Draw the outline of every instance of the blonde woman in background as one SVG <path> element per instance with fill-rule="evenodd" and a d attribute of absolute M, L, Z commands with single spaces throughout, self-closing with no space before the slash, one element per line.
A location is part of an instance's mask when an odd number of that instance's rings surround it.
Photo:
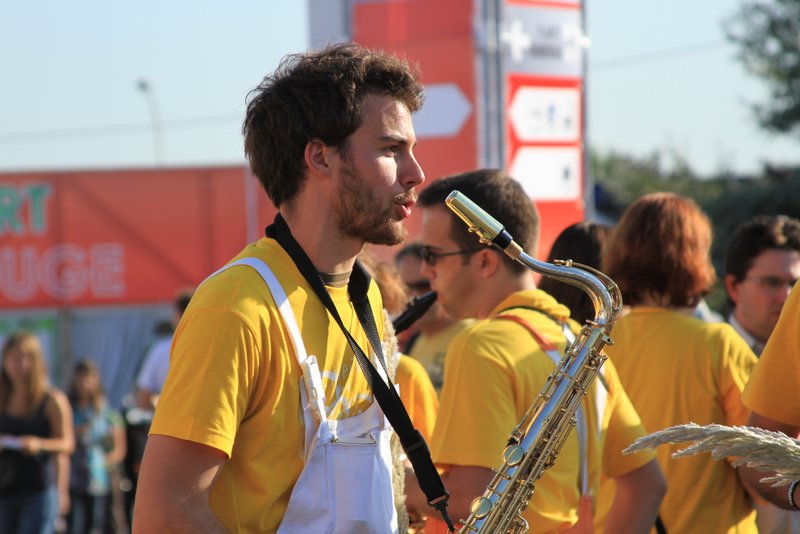
<path fill-rule="evenodd" d="M 49 385 L 41 343 L 33 333 L 20 331 L 10 334 L 6 339 L 2 349 L 2 368 L 0 372 L 0 531 L 5 534 L 26 533 L 52 533 L 59 506 L 63 514 L 69 506 L 65 482 L 57 484 L 55 457 L 71 453 L 74 447 L 74 439 L 71 409 L 65 393 Z"/>

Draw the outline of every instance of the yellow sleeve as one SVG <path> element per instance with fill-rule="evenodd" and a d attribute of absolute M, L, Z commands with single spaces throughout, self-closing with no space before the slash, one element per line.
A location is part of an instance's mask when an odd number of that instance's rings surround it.
<path fill-rule="evenodd" d="M 453 339 L 445 357 L 445 379 L 441 393 L 439 413 L 431 442 L 432 457 L 436 463 L 496 468 L 501 461 L 501 454 L 510 431 L 518 421 L 516 408 L 510 394 L 513 384 L 512 369 L 505 367 L 501 359 L 494 357 L 491 349 L 481 335 L 471 335 L 472 329 L 467 329 Z"/>
<path fill-rule="evenodd" d="M 722 358 L 720 368 L 720 374 L 718 379 L 720 386 L 719 390 L 722 397 L 723 407 L 727 425 L 736 426 L 746 424 L 749 415 L 749 411 L 742 401 L 742 393 L 757 363 L 757 358 L 748 345 L 733 328 L 726 324 L 720 332 L 721 342 L 714 344 L 722 348 Z"/>
<path fill-rule="evenodd" d="M 415 427 L 422 434 L 426 441 L 430 442 L 434 427 L 439 406 L 438 395 L 423 365 L 411 357 L 401 354 L 397 370 L 396 379 L 401 399 L 407 410 L 410 418 Z"/>
<path fill-rule="evenodd" d="M 631 472 L 646 464 L 657 456 L 654 450 L 648 450 L 630 455 L 624 455 L 621 451 L 638 438 L 644 436 L 646 432 L 639 416 L 629 399 L 619 379 L 616 369 L 611 361 L 607 360 L 602 368 L 604 380 L 608 387 L 608 403 L 603 417 L 606 422 L 604 427 L 603 458 L 602 467 L 604 476 L 608 478 L 615 478 Z M 597 387 L 604 387 L 600 383 Z"/>
<path fill-rule="evenodd" d="M 753 411 L 780 422 L 800 426 L 800 290 L 796 286 L 785 303 L 778 322 L 757 364 L 744 392 L 743 399 L 746 406 Z"/>
<path fill-rule="evenodd" d="M 244 418 L 260 363 L 261 351 L 257 345 L 256 337 L 238 316 L 230 311 L 212 308 L 198 309 L 203 307 L 198 303 L 194 310 L 185 314 L 175 335 L 170 358 L 170 370 L 156 410 L 150 433 L 175 437 L 213 447 L 230 456 L 239 422 Z"/>

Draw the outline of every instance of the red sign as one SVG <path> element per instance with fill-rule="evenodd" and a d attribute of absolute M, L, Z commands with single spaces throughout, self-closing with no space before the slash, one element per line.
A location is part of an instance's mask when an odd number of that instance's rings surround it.
<path fill-rule="evenodd" d="M 243 167 L 167 170 L 134 170 L 14 174 L 0 175 L 0 309 L 153 302 L 171 300 L 177 288 L 197 284 L 241 250 L 246 243 L 257 238 L 274 213 L 258 183 Z"/>
<path fill-rule="evenodd" d="M 566 226 L 583 220 L 585 208 L 583 196 L 584 187 L 583 180 L 584 157 L 583 152 L 583 85 L 580 79 L 543 77 L 512 74 L 508 76 L 507 124 L 508 154 L 507 167 L 511 175 L 520 182 L 537 205 L 543 222 L 538 257 L 546 257 L 552 242 Z"/>
<path fill-rule="evenodd" d="M 479 164 L 477 138 L 475 67 L 475 45 L 473 37 L 473 0 L 396 0 L 388 2 L 357 2 L 353 7 L 352 40 L 370 47 L 386 50 L 407 58 L 418 65 L 426 88 L 426 104 L 414 119 L 419 140 L 415 153 L 429 181 L 448 175 L 477 168 Z M 410 239 L 419 234 L 421 225 L 420 210 L 415 210 L 408 222 Z M 375 253 L 384 259 L 390 259 L 396 251 L 374 246 Z M 432 131 L 427 127 L 428 123 L 449 125 Z M 419 121 L 430 113 L 439 113 L 432 121 Z M 443 114 L 442 103 L 451 111 Z M 427 98 L 427 93 L 432 90 L 433 101 Z"/>

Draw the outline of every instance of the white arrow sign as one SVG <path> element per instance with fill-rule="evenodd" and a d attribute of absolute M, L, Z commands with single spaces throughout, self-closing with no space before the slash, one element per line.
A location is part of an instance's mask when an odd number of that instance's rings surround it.
<path fill-rule="evenodd" d="M 444 83 L 442 84 L 432 84 L 425 87 L 425 102 L 423 108 L 414 115 L 413 120 L 414 127 L 417 138 L 450 137 L 458 134 L 466 121 L 472 113 L 472 105 L 455 83 Z"/>

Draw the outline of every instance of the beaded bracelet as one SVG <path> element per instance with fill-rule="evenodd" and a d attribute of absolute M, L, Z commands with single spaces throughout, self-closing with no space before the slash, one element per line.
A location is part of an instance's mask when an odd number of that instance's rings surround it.
<path fill-rule="evenodd" d="M 793 510 L 800 510 L 800 509 L 795 502 L 794 498 L 794 494 L 796 487 L 800 484 L 800 480 L 795 480 L 789 485 L 788 494 L 788 500 L 789 504 Z"/>

